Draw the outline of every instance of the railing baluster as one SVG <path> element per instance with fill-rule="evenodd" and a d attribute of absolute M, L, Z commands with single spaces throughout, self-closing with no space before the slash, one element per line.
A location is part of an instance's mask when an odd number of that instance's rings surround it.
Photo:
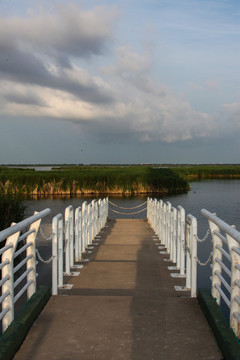
<path fill-rule="evenodd" d="M 19 231 L 7 238 L 5 246 L 12 244 L 12 247 L 8 249 L 3 253 L 2 258 L 2 262 L 7 261 L 8 259 L 8 264 L 3 267 L 2 272 L 2 279 L 8 275 L 9 275 L 8 279 L 2 286 L 2 295 L 9 293 L 2 302 L 2 310 L 9 308 L 9 309 L 4 316 L 2 320 L 2 331 L 4 332 L 13 320 L 14 318 L 14 280 L 13 265 L 14 267 L 13 259 L 14 253 L 16 249 L 20 232 Z M 15 225 L 14 223 L 11 225 Z"/>

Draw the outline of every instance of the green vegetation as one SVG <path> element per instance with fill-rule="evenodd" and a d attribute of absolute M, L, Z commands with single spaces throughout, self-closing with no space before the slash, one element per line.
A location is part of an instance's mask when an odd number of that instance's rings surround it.
<path fill-rule="evenodd" d="M 165 168 L 154 168 L 147 166 L 86 166 L 74 166 L 70 167 L 55 168 L 51 171 L 36 171 L 32 169 L 20 169 L 0 167 L 0 186 L 4 192 L 27 194 L 44 195 L 78 194 L 81 195 L 93 193 L 94 194 L 108 194 L 112 193 L 125 194 L 158 193 L 170 193 L 185 192 L 189 189 L 187 181 L 179 176 L 176 172 L 171 169 Z"/>
<path fill-rule="evenodd" d="M 15 196 L 11 194 L 3 194 L 1 191 L 0 196 L 0 230 L 2 230 L 10 226 L 12 222 L 18 222 L 22 220 L 24 215 L 24 212 L 25 208 L 21 199 L 19 196 Z"/>
<path fill-rule="evenodd" d="M 240 165 L 221 165 L 215 164 L 217 165 L 184 165 L 176 166 L 174 169 L 178 175 L 188 180 L 192 180 L 194 179 L 198 180 L 205 179 L 216 179 L 221 178 L 223 179 L 240 178 Z"/>
<path fill-rule="evenodd" d="M 231 178 L 240 178 L 240 165 L 133 165 L 93 165 L 89 166 L 77 165 L 56 167 L 49 171 L 35 171 L 34 169 L 0 167 L 0 191 L 5 193 L 29 195 L 77 195 L 100 194 L 152 194 L 156 193 L 161 194 L 186 192 L 189 188 L 188 181 L 206 179 Z"/>

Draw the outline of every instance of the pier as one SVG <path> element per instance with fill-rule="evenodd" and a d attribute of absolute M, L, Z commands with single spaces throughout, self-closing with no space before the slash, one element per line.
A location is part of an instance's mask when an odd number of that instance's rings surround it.
<path fill-rule="evenodd" d="M 191 215 L 185 216 L 184 209 L 180 206 L 176 209 L 169 203 L 147 199 L 147 220 L 119 219 L 108 219 L 108 199 L 84 203 L 74 211 L 71 205 L 65 211 L 65 215 L 59 214 L 52 219 L 52 256 L 47 262 L 52 261 L 52 297 L 48 288 L 37 288 L 36 259 L 42 260 L 36 246 L 36 238 L 40 228 L 41 219 L 51 213 L 49 208 L 1 232 L 0 240 L 7 239 L 0 251 L 2 255 L 1 263 L 2 275 L 0 282 L 2 289 L 1 301 L 2 305 L 1 317 L 3 333 L 0 339 L 0 360 L 8 360 L 14 356 L 14 360 L 32 359 L 36 360 L 44 358 L 71 360 L 106 359 L 117 360 L 200 359 L 228 360 L 240 359 L 240 349 L 238 341 L 240 317 L 238 307 L 240 300 L 238 296 L 240 263 L 238 258 L 240 233 L 206 210 L 201 211 L 209 220 L 209 232 L 213 238 L 213 250 L 207 262 L 212 261 L 213 274 L 212 281 L 212 294 L 197 296 L 196 280 L 197 276 L 197 242 L 207 240 L 197 238 L 197 220 Z M 230 308 L 230 324 L 225 320 L 218 309 L 222 298 Z M 14 304 L 26 293 L 28 301 L 16 316 Z M 25 258 L 17 266 L 13 261 L 20 253 Z M 223 276 L 221 268 L 230 275 L 231 286 Z M 221 244 L 225 242 L 231 244 L 229 255 Z M 224 255 L 232 265 L 230 271 L 222 260 Z M 20 277 L 11 276 L 23 266 L 24 271 Z M 17 244 L 24 239 L 25 245 L 17 251 Z M 221 282 L 229 292 L 230 296 L 224 292 Z M 134 212 L 143 210 L 134 208 Z"/>
<path fill-rule="evenodd" d="M 69 282 L 74 285 L 71 290 L 52 297 L 30 331 L 20 349 L 14 358 L 16 360 L 30 359 L 35 360 L 46 358 L 51 359 L 123 359 L 127 360 L 154 359 L 222 359 L 222 355 L 218 348 L 211 330 L 195 298 L 191 298 L 186 293 L 180 295 L 173 289 L 177 282 L 170 275 L 164 255 L 160 255 L 157 246 L 153 232 L 145 220 L 113 220 L 108 222 L 97 241 L 98 245 L 94 245 L 93 253 L 88 255 L 90 261 L 80 272 L 80 276 L 69 278 Z M 183 281 L 179 279 L 179 284 L 183 285 Z"/>

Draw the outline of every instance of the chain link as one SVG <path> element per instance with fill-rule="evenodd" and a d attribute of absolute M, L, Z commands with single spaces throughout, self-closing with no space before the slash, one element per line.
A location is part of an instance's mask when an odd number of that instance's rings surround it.
<path fill-rule="evenodd" d="M 36 249 L 36 253 L 39 260 L 44 263 L 47 264 L 48 264 L 53 261 L 53 256 L 51 256 L 48 260 L 44 260 L 41 256 L 38 249 Z"/>
<path fill-rule="evenodd" d="M 52 240 L 52 238 L 53 234 L 52 233 L 49 237 L 45 237 L 47 236 L 43 233 L 42 227 L 40 225 L 40 233 L 43 238 L 48 241 Z"/>
<path fill-rule="evenodd" d="M 210 262 L 212 258 L 213 254 L 211 253 L 209 257 L 205 262 L 201 262 L 197 257 L 196 259 L 197 263 L 201 266 L 207 266 Z"/>
<path fill-rule="evenodd" d="M 143 203 L 137 206 L 128 208 L 119 206 L 113 203 L 109 200 L 109 203 L 114 206 L 118 208 L 123 209 L 129 210 L 138 208 L 146 204 L 148 202 L 146 201 Z"/>
<path fill-rule="evenodd" d="M 131 213 L 125 213 L 114 210 L 110 208 L 109 209 L 109 210 L 115 213 L 125 215 L 132 215 L 140 213 L 147 210 L 147 208 L 145 208 L 139 211 Z"/>
<path fill-rule="evenodd" d="M 212 258 L 213 254 L 211 251 L 209 258 L 208 256 L 208 258 L 205 262 L 201 262 L 199 258 L 197 256 L 196 258 L 196 262 L 201 266 L 207 266 L 210 262 Z M 186 244 L 182 243 L 182 245 L 185 252 L 186 250 L 189 251 L 188 249 L 189 249 L 188 245 L 187 247 Z M 208 229 L 207 233 L 204 238 L 204 239 L 206 239 L 201 242 L 205 241 L 208 236 L 210 232 Z M 197 239 L 198 241 L 198 238 Z M 191 256 L 191 253 L 190 254 Z"/>
<path fill-rule="evenodd" d="M 208 229 L 204 237 L 202 238 L 204 239 L 201 239 L 197 237 L 197 241 L 201 243 L 202 243 L 207 240 L 208 237 L 210 233 L 210 230 Z"/>

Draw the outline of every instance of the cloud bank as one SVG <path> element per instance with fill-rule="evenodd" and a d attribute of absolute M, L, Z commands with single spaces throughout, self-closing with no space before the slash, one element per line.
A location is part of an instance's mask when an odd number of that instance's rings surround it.
<path fill-rule="evenodd" d="M 240 103 L 225 104 L 218 114 L 212 115 L 194 110 L 185 98 L 176 95 L 165 85 L 156 80 L 152 73 L 153 59 L 151 53 L 145 50 L 136 52 L 129 44 L 122 44 L 114 49 L 114 29 L 120 15 L 116 7 L 99 6 L 87 11 L 75 4 L 69 2 L 56 7 L 52 13 L 30 11 L 26 17 L 9 17 L 0 19 L 1 32 L 0 37 L 0 116 L 41 118 L 42 117 L 58 119 L 71 123 L 78 123 L 84 131 L 100 142 L 109 141 L 125 142 L 131 139 L 143 143 L 159 141 L 169 143 L 203 138 L 220 137 L 239 128 Z M 89 70 L 86 64 L 109 56 L 113 62 L 105 66 L 96 67 L 94 72 Z M 210 79 L 206 84 L 209 89 L 216 90 L 218 86 Z"/>

